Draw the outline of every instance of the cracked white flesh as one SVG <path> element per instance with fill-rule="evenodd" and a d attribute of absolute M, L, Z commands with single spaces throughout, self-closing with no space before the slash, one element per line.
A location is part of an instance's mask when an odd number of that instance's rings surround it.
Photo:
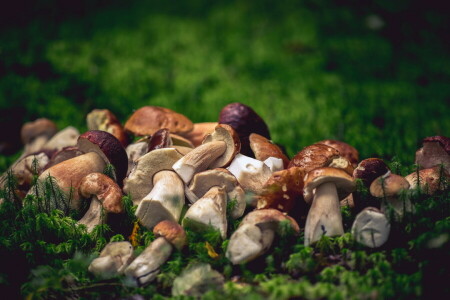
<path fill-rule="evenodd" d="M 261 255 L 271 246 L 274 238 L 274 231 L 269 229 L 265 230 L 261 230 L 261 228 L 253 224 L 242 224 L 232 235 L 226 251 L 226 257 L 234 264 L 239 264 L 248 262 Z"/>
<path fill-rule="evenodd" d="M 201 145 L 191 151 L 184 156 L 175 163 L 172 168 L 182 179 L 187 185 L 196 173 L 206 170 L 216 159 L 224 154 L 226 150 L 226 143 L 222 141 L 213 141 Z"/>
<path fill-rule="evenodd" d="M 270 168 L 271 172 L 275 172 L 279 171 L 284 170 L 283 160 L 279 158 L 273 157 L 268 157 L 265 161 L 264 159 L 264 164 L 265 164 Z"/>
<path fill-rule="evenodd" d="M 390 231 L 390 225 L 388 220 L 384 214 L 378 211 L 367 209 L 360 212 L 355 219 L 351 230 L 352 234 L 356 241 L 368 247 L 372 248 L 376 248 L 382 246 L 388 239 Z"/>
<path fill-rule="evenodd" d="M 234 175 L 242 187 L 246 192 L 250 192 L 256 194 L 260 191 L 272 174 L 270 168 L 263 162 L 249 157 L 241 154 L 237 154 L 233 161 L 227 169 Z"/>
<path fill-rule="evenodd" d="M 89 266 L 88 270 L 93 273 L 104 277 L 113 276 L 117 275 L 122 273 L 126 267 L 130 264 L 133 259 L 133 249 L 132 245 L 128 242 L 122 241 L 124 242 L 112 242 L 107 244 L 100 254 L 98 258 L 94 259 Z"/>
<path fill-rule="evenodd" d="M 95 195 L 92 199 L 88 210 L 82 218 L 76 223 L 86 225 L 88 233 L 92 232 L 96 225 L 103 224 L 106 220 L 106 211 L 102 217 L 102 204 L 98 199 Z"/>
<path fill-rule="evenodd" d="M 324 183 L 316 188 L 314 198 L 306 220 L 305 229 L 305 246 L 308 246 L 319 240 L 324 235 L 332 237 L 333 236 L 339 236 L 344 234 L 341 211 L 340 210 L 340 204 L 335 183 Z"/>
<path fill-rule="evenodd" d="M 125 275 L 132 277 L 136 281 L 139 286 L 147 284 L 154 280 L 159 273 L 161 265 L 165 263 L 170 256 L 172 252 L 172 245 L 163 237 L 159 237 L 150 244 L 124 271 Z"/>
<path fill-rule="evenodd" d="M 204 227 L 211 226 L 216 230 L 220 231 L 222 238 L 226 238 L 227 225 L 226 212 L 226 206 L 227 196 L 224 189 L 216 186 L 211 188 L 205 195 L 194 203 L 188 210 L 183 220 L 183 226 L 191 227 L 201 229 Z"/>
<path fill-rule="evenodd" d="M 175 172 L 171 171 L 160 171 L 154 175 L 153 179 L 154 187 L 148 195 L 142 199 L 136 211 L 136 215 L 142 225 L 149 229 L 150 229 L 157 225 L 160 221 L 169 220 L 178 223 L 185 202 L 184 195 L 184 184 Z"/>

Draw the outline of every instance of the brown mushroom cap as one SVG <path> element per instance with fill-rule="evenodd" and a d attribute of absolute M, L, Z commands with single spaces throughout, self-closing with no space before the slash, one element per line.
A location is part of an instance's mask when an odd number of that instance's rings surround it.
<path fill-rule="evenodd" d="M 249 143 L 249 137 L 251 133 L 256 133 L 270 139 L 270 135 L 268 127 L 264 121 L 253 109 L 248 106 L 241 103 L 232 103 L 225 106 L 221 111 L 219 117 L 219 124 L 227 124 L 231 126 L 238 134 L 242 144 L 242 149 L 241 153 L 247 156 L 252 156 L 252 152 Z"/>
<path fill-rule="evenodd" d="M 100 130 L 108 132 L 115 136 L 121 143 L 125 148 L 128 144 L 128 138 L 121 124 L 116 117 L 110 110 L 106 109 L 94 109 L 88 114 L 86 118 L 88 130 Z"/>
<path fill-rule="evenodd" d="M 438 142 L 445 151 L 450 155 L 450 138 L 443 136 L 433 136 L 431 137 L 427 137 L 423 139 L 423 144 L 428 143 L 434 142 Z"/>
<path fill-rule="evenodd" d="M 275 209 L 270 208 L 268 209 L 260 209 L 254 210 L 247 214 L 243 219 L 240 225 L 241 226 L 245 224 L 251 224 L 256 225 L 264 229 L 269 229 L 276 230 L 279 223 L 282 221 L 288 220 L 291 224 L 292 229 L 296 232 L 301 232 L 298 223 L 292 218 Z"/>
<path fill-rule="evenodd" d="M 57 128 L 54 122 L 44 118 L 40 118 L 32 122 L 25 123 L 21 129 L 21 138 L 23 143 L 26 144 L 30 143 L 33 139 L 39 136 L 45 136 L 49 139 L 57 132 Z"/>
<path fill-rule="evenodd" d="M 182 226 L 179 225 L 179 224 L 169 220 L 165 220 L 160 222 L 154 227 L 153 232 L 156 237 L 162 236 L 163 237 L 176 248 L 180 250 L 185 246 L 187 241 L 186 234 Z"/>
<path fill-rule="evenodd" d="M 335 158 L 339 157 L 339 151 L 336 149 L 323 144 L 314 144 L 304 148 L 299 152 L 295 156 L 289 163 L 288 168 L 295 167 L 299 167 L 303 169 L 306 173 L 314 169 L 328 166 Z"/>
<path fill-rule="evenodd" d="M 250 146 L 254 154 L 256 159 L 263 161 L 270 157 L 274 157 L 282 159 L 284 167 L 287 168 L 289 161 L 288 157 L 285 155 L 278 145 L 274 144 L 274 143 L 263 136 L 255 133 L 251 133 L 249 137 Z"/>
<path fill-rule="evenodd" d="M 80 184 L 79 191 L 80 195 L 86 198 L 89 198 L 95 195 L 101 203 L 106 212 L 111 213 L 122 213 L 124 210 L 122 203 L 122 193 L 120 187 L 109 177 L 101 173 L 91 173 L 82 178 Z"/>
<path fill-rule="evenodd" d="M 438 165 L 437 167 L 419 170 L 418 172 L 414 172 L 406 176 L 405 178 L 410 185 L 410 189 L 415 189 L 420 183 L 420 189 L 430 195 L 432 195 L 438 190 L 444 190 L 447 188 L 450 175 L 443 170 L 441 175 L 441 169 Z"/>
<path fill-rule="evenodd" d="M 384 161 L 378 158 L 369 158 L 361 161 L 355 169 L 352 176 L 356 179 L 361 179 L 364 185 L 369 188 L 372 182 L 377 178 L 385 174 L 391 170 L 389 168 Z"/>
<path fill-rule="evenodd" d="M 304 184 L 303 180 L 305 173 L 302 168 L 294 167 L 289 169 L 279 171 L 274 173 L 265 184 L 261 193 L 255 197 L 258 199 L 257 207 L 258 209 L 267 208 L 274 208 L 286 212 L 290 211 L 294 206 L 296 201 L 303 196 L 303 188 Z"/>
<path fill-rule="evenodd" d="M 205 122 L 203 123 L 194 123 L 193 126 L 193 130 L 187 133 L 183 134 L 183 136 L 189 140 L 196 147 L 202 144 L 202 142 L 207 134 L 209 134 L 213 132 L 215 128 L 218 124 L 217 122 Z"/>
<path fill-rule="evenodd" d="M 236 155 L 240 151 L 241 147 L 241 143 L 237 134 L 235 130 L 230 126 L 226 124 L 218 124 L 215 129 L 214 132 L 206 136 L 203 142 L 203 144 L 214 141 L 222 141 L 226 143 L 226 148 L 225 153 L 218 158 L 210 165 L 209 164 L 209 168 L 219 168 L 228 166 Z"/>
<path fill-rule="evenodd" d="M 339 199 L 340 201 L 346 197 L 356 189 L 356 185 L 354 180 L 351 176 L 341 169 L 326 167 L 322 168 L 318 168 L 311 171 L 306 174 L 304 180 L 304 198 L 307 203 L 311 203 L 313 199 L 314 193 L 313 194 L 314 189 L 324 183 L 330 182 L 335 183 Z"/>
<path fill-rule="evenodd" d="M 344 142 L 336 140 L 324 140 L 316 143 L 319 144 L 323 144 L 334 148 L 338 150 L 341 156 L 342 156 L 349 160 L 355 168 L 357 166 L 359 159 L 359 154 L 357 150 L 352 146 Z"/>
<path fill-rule="evenodd" d="M 423 147 L 416 152 L 415 163 L 421 168 L 431 168 L 442 164 L 447 172 L 450 173 L 450 138 L 442 136 L 434 136 L 432 137 L 428 137 L 423 140 Z"/>
<path fill-rule="evenodd" d="M 98 130 L 91 130 L 81 135 L 78 139 L 77 145 L 79 149 L 85 153 L 90 152 L 95 152 L 101 156 L 105 161 L 106 163 L 110 163 L 114 166 L 116 175 L 117 183 L 121 186 L 126 175 L 128 167 L 128 158 L 125 150 L 120 142 L 111 134 L 107 132 Z"/>
<path fill-rule="evenodd" d="M 49 162 L 48 163 L 45 168 L 49 168 L 59 163 L 69 159 L 73 158 L 82 154 L 84 154 L 75 146 L 68 146 L 52 154 L 52 155 Z"/>
<path fill-rule="evenodd" d="M 227 193 L 233 190 L 239 184 L 237 180 L 228 170 L 221 168 L 215 168 L 217 169 L 208 170 L 198 173 L 194 176 L 191 182 L 189 189 L 199 198 L 203 197 L 207 193 L 211 187 L 216 186 L 223 187 Z"/>
<path fill-rule="evenodd" d="M 373 196 L 378 198 L 387 197 L 392 197 L 398 195 L 403 190 L 409 189 L 409 183 L 404 177 L 388 172 L 388 173 L 375 179 L 370 186 L 370 192 Z"/>
<path fill-rule="evenodd" d="M 172 141 L 170 137 L 169 130 L 168 128 L 164 128 L 157 130 L 151 137 L 148 142 L 148 152 L 158 149 L 165 148 L 172 146 Z"/>
<path fill-rule="evenodd" d="M 193 129 L 193 123 L 185 116 L 167 108 L 152 106 L 144 106 L 133 113 L 125 124 L 125 131 L 132 133 L 136 136 L 153 135 L 158 130 L 162 128 L 168 128 L 170 132 L 181 134 L 187 133 Z"/>

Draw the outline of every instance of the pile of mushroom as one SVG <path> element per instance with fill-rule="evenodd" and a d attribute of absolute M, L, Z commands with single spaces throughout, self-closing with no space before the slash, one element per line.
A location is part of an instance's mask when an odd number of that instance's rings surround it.
<path fill-rule="evenodd" d="M 302 232 L 298 224 L 304 225 L 305 246 L 311 246 L 325 236 L 339 236 L 344 234 L 341 212 L 341 205 L 350 205 L 358 214 L 352 228 L 355 240 L 368 247 L 381 247 L 388 239 L 390 226 L 388 212 L 392 207 L 396 219 L 415 210 L 405 191 L 418 188 L 430 195 L 448 187 L 450 159 L 449 139 L 443 136 L 424 138 L 424 145 L 416 154 L 417 171 L 405 177 L 394 174 L 380 158 L 370 158 L 359 161 L 359 151 L 344 142 L 333 140 L 323 140 L 303 148 L 290 160 L 281 147 L 271 141 L 268 126 L 254 110 L 242 103 L 232 103 L 223 108 L 217 120 L 195 124 L 185 116 L 167 108 L 146 106 L 134 111 L 123 127 L 111 111 L 97 108 L 87 115 L 88 132 L 80 135 L 76 129 L 69 127 L 58 132 L 52 121 L 41 119 L 23 125 L 22 138 L 25 145 L 24 153 L 11 168 L 12 174 L 18 177 L 18 194 L 42 196 L 39 186 L 31 186 L 33 176 L 38 175 L 38 182 L 51 176 L 62 192 L 70 196 L 72 209 L 78 210 L 89 207 L 78 222 L 90 232 L 97 226 L 106 222 L 111 214 L 120 215 L 124 209 L 121 196 L 128 195 L 137 208 L 135 213 L 140 225 L 160 236 L 135 259 L 131 244 L 124 242 L 108 244 L 88 269 L 93 273 L 107 275 L 127 274 L 139 285 L 150 283 L 158 273 L 161 265 L 169 258 L 173 248 L 181 249 L 185 242 L 186 236 L 183 228 L 199 232 L 211 228 L 218 231 L 223 239 L 231 238 L 225 255 L 234 264 L 247 263 L 269 250 L 281 221 L 288 221 L 296 234 Z M 371 192 L 373 203 L 364 203 L 354 194 L 358 180 Z M 244 217 L 236 231 L 229 232 L 228 220 Z M 108 176 L 103 173 L 108 165 L 114 166 L 114 172 Z M 60 208 L 62 203 L 51 203 L 50 209 Z M 0 184 L 4 185 L 7 175 L 3 174 Z M 366 208 L 375 204 L 378 208 Z M 378 206 L 376 198 L 382 199 Z"/>

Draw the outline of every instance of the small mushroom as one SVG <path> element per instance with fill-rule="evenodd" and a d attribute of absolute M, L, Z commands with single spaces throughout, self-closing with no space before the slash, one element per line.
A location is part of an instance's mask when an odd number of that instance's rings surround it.
<path fill-rule="evenodd" d="M 288 157 L 284 154 L 280 147 L 273 143 L 268 139 L 261 135 L 255 133 L 251 133 L 249 137 L 250 146 L 254 154 L 256 159 L 263 161 L 271 157 L 278 158 L 282 160 L 284 168 L 287 168 L 289 161 Z"/>
<path fill-rule="evenodd" d="M 51 121 L 45 118 L 41 118 L 31 122 L 25 123 L 21 129 L 21 138 L 23 143 L 25 147 L 22 157 L 35 152 L 40 151 L 47 142 L 54 136 L 57 131 L 56 125 Z"/>
<path fill-rule="evenodd" d="M 180 176 L 187 185 L 196 173 L 203 171 L 209 168 L 219 168 L 228 166 L 236 155 L 240 150 L 240 141 L 235 131 L 230 126 L 223 124 L 217 126 L 212 134 L 206 136 L 201 146 L 199 146 L 191 151 L 175 163 L 172 167 Z"/>
<path fill-rule="evenodd" d="M 183 156 L 176 150 L 171 148 L 164 148 L 151 151 L 141 157 L 136 161 L 136 165 L 128 177 L 124 182 L 124 192 L 132 197 L 133 204 L 138 206 L 142 199 L 151 192 L 154 186 L 153 181 L 153 176 L 157 173 L 164 170 L 172 171 L 172 165 Z"/>
<path fill-rule="evenodd" d="M 354 168 L 355 167 L 356 167 L 359 161 L 359 154 L 357 150 L 352 146 L 344 142 L 336 140 L 324 140 L 316 143 L 319 144 L 323 144 L 334 148 L 338 150 L 341 156 L 345 157 L 348 161 L 350 161 Z"/>
<path fill-rule="evenodd" d="M 344 234 L 339 200 L 343 199 L 355 190 L 356 186 L 354 179 L 343 170 L 334 168 L 325 167 L 313 170 L 307 173 L 304 179 L 304 198 L 307 203 L 312 203 L 306 220 L 305 229 L 305 246 L 309 246 L 320 239 L 322 235 L 331 236 L 339 236 Z"/>
<path fill-rule="evenodd" d="M 121 124 L 113 113 L 107 109 L 94 109 L 88 114 L 86 118 L 88 130 L 100 130 L 105 131 L 111 134 L 117 138 L 125 148 L 128 144 L 128 138 Z"/>
<path fill-rule="evenodd" d="M 196 263 L 191 265 L 190 265 L 177 277 L 173 280 L 172 296 L 176 298 L 186 298 L 181 296 L 187 296 L 187 298 L 199 299 L 207 292 L 213 290 L 218 290 L 222 289 L 225 281 L 224 276 L 219 272 L 211 268 L 211 265 L 203 263 Z"/>
<path fill-rule="evenodd" d="M 124 211 L 122 203 L 122 193 L 120 187 L 109 177 L 101 173 L 90 173 L 81 180 L 79 191 L 80 195 L 85 198 L 90 198 L 91 202 L 88 210 L 82 218 L 78 222 L 78 224 L 82 224 L 86 226 L 88 232 L 92 232 L 95 226 L 105 223 L 107 218 L 108 214 L 113 213 L 118 214 Z"/>
<path fill-rule="evenodd" d="M 381 176 L 374 180 L 370 186 L 370 192 L 372 196 L 379 198 L 383 198 L 381 206 L 381 211 L 385 214 L 390 206 L 393 210 L 395 218 L 401 218 L 404 216 L 405 212 L 409 213 L 413 211 L 413 207 L 411 201 L 406 197 L 400 197 L 401 193 L 409 189 L 409 182 L 403 177 L 389 172 L 382 176 Z"/>
<path fill-rule="evenodd" d="M 194 122 L 192 131 L 189 132 L 182 135 L 186 138 L 196 147 L 202 144 L 202 142 L 207 134 L 212 134 L 210 133 L 214 132 L 215 127 L 219 124 L 216 122 L 206 122 L 202 123 L 195 123 Z"/>
<path fill-rule="evenodd" d="M 107 244 L 101 252 L 98 258 L 94 259 L 89 266 L 88 270 L 93 273 L 104 278 L 109 278 L 123 273 L 126 267 L 132 262 L 134 258 L 133 253 L 133 247 L 129 242 L 125 241 L 119 242 L 112 242 Z"/>
<path fill-rule="evenodd" d="M 358 243 L 362 244 L 367 247 L 376 248 L 382 246 L 388 239 L 390 231 L 390 224 L 388 220 L 384 214 L 380 212 L 377 208 L 371 207 L 367 207 L 359 213 L 356 217 L 353 224 L 351 231 L 353 236 Z"/>
<path fill-rule="evenodd" d="M 289 221 L 294 231 L 298 233 L 300 229 L 299 229 L 298 225 L 293 219 L 274 209 L 263 209 L 259 210 L 255 210 L 246 215 L 237 230 L 232 235 L 226 251 L 226 257 L 234 264 L 240 264 L 248 262 L 265 253 L 271 246 L 276 232 L 278 228 L 278 224 L 282 221 Z"/>
<path fill-rule="evenodd" d="M 160 266 L 165 263 L 170 256 L 174 247 L 180 251 L 186 243 L 186 235 L 183 228 L 179 224 L 166 220 L 156 225 L 153 231 L 157 238 L 132 262 L 125 270 L 125 274 L 133 278 L 137 283 L 140 286 L 147 284 L 154 280 L 160 271 Z"/>
<path fill-rule="evenodd" d="M 450 138 L 443 136 L 431 136 L 433 137 L 428 137 L 423 140 L 423 147 L 416 152 L 416 156 L 415 163 L 421 168 L 430 168 L 443 164 L 447 173 L 450 173 Z"/>
<path fill-rule="evenodd" d="M 367 188 L 369 188 L 372 182 L 377 178 L 385 174 L 391 170 L 389 168 L 384 161 L 378 158 L 369 158 L 361 161 L 355 169 L 352 176 L 356 179 L 360 179 Z"/>
<path fill-rule="evenodd" d="M 420 190 L 432 196 L 436 191 L 440 190 L 444 190 L 448 187 L 448 183 L 450 176 L 445 170 L 438 166 L 426 169 L 419 170 L 416 172 L 414 172 L 405 177 L 409 184 L 411 189 L 415 189 L 420 186 Z"/>

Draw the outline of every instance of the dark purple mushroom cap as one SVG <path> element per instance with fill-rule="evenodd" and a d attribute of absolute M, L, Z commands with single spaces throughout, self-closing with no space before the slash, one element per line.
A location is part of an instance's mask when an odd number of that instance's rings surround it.
<path fill-rule="evenodd" d="M 238 134 L 242 144 L 241 153 L 248 156 L 254 157 L 253 152 L 250 147 L 249 137 L 251 133 L 256 133 L 265 137 L 270 140 L 270 135 L 268 127 L 264 121 L 253 109 L 248 106 L 241 103 L 232 103 L 227 105 L 221 110 L 219 118 L 219 124 L 227 124 L 231 126 Z"/>
<path fill-rule="evenodd" d="M 78 139 L 77 146 L 83 153 L 95 152 L 101 156 L 106 162 L 112 164 L 115 168 L 117 183 L 122 186 L 124 177 L 125 178 L 128 166 L 128 158 L 125 150 L 119 140 L 111 134 L 105 131 L 95 130 L 84 132 Z"/>
<path fill-rule="evenodd" d="M 148 144 L 148 152 L 158 149 L 170 147 L 172 144 L 171 138 L 170 136 L 170 132 L 168 128 L 162 128 L 155 132 L 151 137 Z"/>

